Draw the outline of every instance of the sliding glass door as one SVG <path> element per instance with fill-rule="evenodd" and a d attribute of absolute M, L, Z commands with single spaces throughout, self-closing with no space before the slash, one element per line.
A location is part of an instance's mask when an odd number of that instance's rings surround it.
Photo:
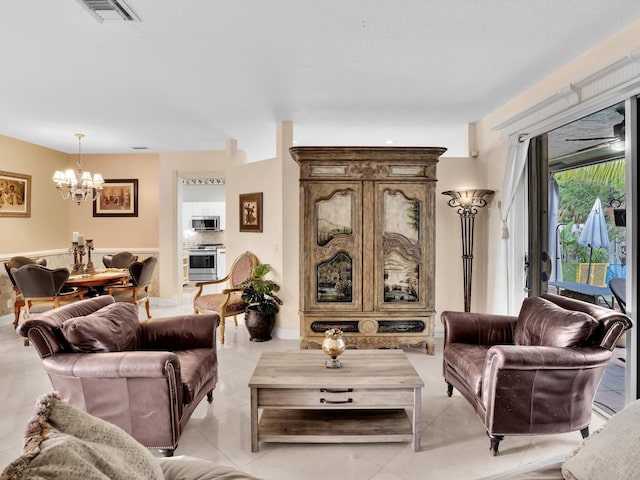
<path fill-rule="evenodd" d="M 634 213 L 638 209 L 628 208 L 635 197 L 628 171 L 634 171 L 628 163 L 635 162 L 634 149 L 636 134 L 627 130 L 629 113 L 627 109 L 634 111 L 636 98 L 606 108 L 533 138 L 530 145 L 528 168 L 529 227 L 527 275 L 529 295 L 539 295 L 547 291 L 599 304 L 614 309 L 625 311 L 626 305 L 614 296 L 609 287 L 612 281 L 623 286 L 623 296 L 632 291 L 637 296 L 634 280 L 636 268 L 628 262 L 638 254 L 627 231 L 627 210 Z M 623 339 L 616 348 L 613 359 L 601 384 L 596 403 L 604 413 L 613 414 L 625 405 L 625 393 L 630 383 L 630 375 L 625 371 L 631 364 L 632 372 L 636 372 L 637 359 L 630 356 L 631 347 Z"/>

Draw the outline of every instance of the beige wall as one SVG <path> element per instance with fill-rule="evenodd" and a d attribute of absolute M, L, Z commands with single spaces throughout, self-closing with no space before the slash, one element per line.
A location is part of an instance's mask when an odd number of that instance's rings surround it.
<path fill-rule="evenodd" d="M 0 171 L 31 175 L 31 216 L 27 218 L 19 217 L 0 217 L 0 256 L 13 253 L 39 251 L 61 248 L 66 245 L 68 226 L 68 214 L 63 200 L 58 195 L 51 180 L 54 171 L 67 169 L 68 156 L 66 154 L 8 137 L 0 135 Z"/>
<path fill-rule="evenodd" d="M 438 179 L 435 202 L 436 206 L 436 294 L 435 309 L 438 314 L 446 310 L 463 310 L 464 305 L 462 258 L 462 247 L 460 218 L 455 209 L 448 206 L 447 202 L 450 197 L 441 195 L 443 191 L 476 188 L 490 188 L 484 180 L 478 159 L 470 157 L 441 157 L 437 167 L 437 175 Z M 484 253 L 487 220 L 489 211 L 495 208 L 491 205 L 481 210 L 476 219 L 475 234 L 475 241 L 472 283 L 472 311 L 483 307 L 486 294 L 486 284 L 483 280 L 487 267 L 487 257 Z M 441 325 L 437 322 L 437 329 Z"/>
<path fill-rule="evenodd" d="M 73 230 L 84 234 L 85 238 L 92 238 L 96 249 L 108 248 L 113 249 L 157 249 L 159 245 L 159 201 L 161 192 L 159 188 L 159 154 L 118 154 L 88 155 L 84 154 L 83 159 L 83 169 L 92 173 L 99 172 L 106 179 L 138 179 L 138 217 L 93 217 L 93 204 L 88 201 L 79 205 L 68 201 L 69 225 L 67 235 L 70 242 Z M 76 166 L 77 155 L 70 155 L 70 166 Z"/>

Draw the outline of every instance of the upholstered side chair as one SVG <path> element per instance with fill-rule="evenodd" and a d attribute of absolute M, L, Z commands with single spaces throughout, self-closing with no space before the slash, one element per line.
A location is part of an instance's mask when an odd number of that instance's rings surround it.
<path fill-rule="evenodd" d="M 138 256 L 134 255 L 131 253 L 126 251 L 115 254 L 107 254 L 102 257 L 102 262 L 106 268 L 116 268 L 125 269 L 129 268 L 130 264 L 138 260 Z"/>
<path fill-rule="evenodd" d="M 144 304 L 146 312 L 147 318 L 151 319 L 148 291 L 157 262 L 157 257 L 149 257 L 141 261 L 134 261 L 128 267 L 131 278 L 128 284 L 122 284 L 110 285 L 105 287 L 105 293 L 114 297 L 117 302 L 123 302 L 132 303 L 138 306 Z"/>
<path fill-rule="evenodd" d="M 245 312 L 248 305 L 241 298 L 242 290 L 237 286 L 253 275 L 253 271 L 258 264 L 258 258 L 251 252 L 245 252 L 235 259 L 227 275 L 217 280 L 198 282 L 194 285 L 198 288 L 194 297 L 194 313 L 217 313 L 220 318 L 220 341 L 223 345 L 225 341 L 225 321 L 227 317 L 233 317 L 235 326 L 238 326 L 237 315 Z M 205 293 L 206 288 L 212 285 L 224 287 L 219 293 Z"/>
<path fill-rule="evenodd" d="M 14 316 L 15 316 L 13 324 L 14 328 L 17 327 L 21 308 L 25 306 L 24 298 L 13 277 L 11 269 L 16 269 L 27 264 L 37 264 L 42 266 L 46 266 L 47 262 L 45 258 L 40 258 L 34 259 L 22 256 L 16 256 L 11 258 L 6 262 L 4 264 L 9 279 L 13 285 L 15 297 L 14 304 Z"/>
<path fill-rule="evenodd" d="M 49 269 L 43 266 L 35 264 L 28 264 L 16 269 L 12 269 L 11 272 L 22 294 L 24 301 L 24 315 L 18 324 L 29 319 L 30 314 L 44 312 L 83 299 L 88 290 L 72 287 L 64 287 L 69 275 L 69 269 L 63 268 Z M 26 337 L 24 343 L 26 347 L 29 343 Z"/>

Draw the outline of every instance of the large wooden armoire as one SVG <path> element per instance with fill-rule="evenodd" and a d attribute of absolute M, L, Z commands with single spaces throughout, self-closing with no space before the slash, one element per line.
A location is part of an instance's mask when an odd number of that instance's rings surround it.
<path fill-rule="evenodd" d="M 301 348 L 319 348 L 328 328 L 337 327 L 343 330 L 347 347 L 368 348 L 392 348 L 425 344 L 428 353 L 434 353 L 435 295 L 435 190 L 437 161 L 447 149 L 438 147 L 292 147 L 289 152 L 300 167 L 300 298 Z"/>

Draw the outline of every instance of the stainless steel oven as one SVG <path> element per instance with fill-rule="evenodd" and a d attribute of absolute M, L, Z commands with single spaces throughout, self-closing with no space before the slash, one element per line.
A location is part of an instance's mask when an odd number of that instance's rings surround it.
<path fill-rule="evenodd" d="M 189 281 L 208 281 L 217 279 L 217 245 L 212 245 L 198 245 L 190 249 L 189 260 L 188 277 Z"/>

